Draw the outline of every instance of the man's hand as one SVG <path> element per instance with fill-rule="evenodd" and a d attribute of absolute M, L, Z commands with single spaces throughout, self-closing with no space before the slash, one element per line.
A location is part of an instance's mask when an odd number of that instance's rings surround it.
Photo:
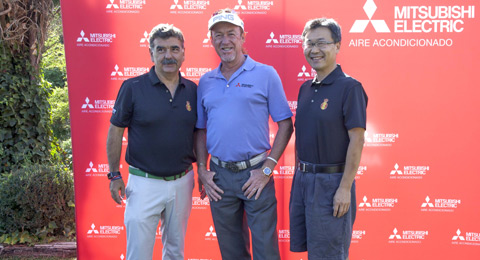
<path fill-rule="evenodd" d="M 250 171 L 250 177 L 247 181 L 242 187 L 242 191 L 244 191 L 244 195 L 249 199 L 256 193 L 255 200 L 256 200 L 260 197 L 261 193 L 266 185 L 270 179 L 271 178 L 267 176 L 263 173 L 262 168 L 258 169 L 255 169 Z"/>
<path fill-rule="evenodd" d="M 224 191 L 217 186 L 213 181 L 213 177 L 216 173 L 217 172 L 209 171 L 204 166 L 198 168 L 198 172 L 199 186 L 203 184 L 203 188 L 199 187 L 201 193 L 205 192 L 208 197 L 211 200 L 217 201 L 222 199 L 221 198 L 220 194 L 224 194 Z M 202 200 L 204 197 L 205 199 L 205 194 L 203 194 Z"/>
<path fill-rule="evenodd" d="M 125 185 L 123 179 L 122 180 L 121 178 L 116 180 L 110 181 L 110 190 L 112 199 L 118 204 L 121 205 L 122 199 L 126 198 L 125 197 Z M 119 193 L 120 191 L 120 195 Z"/>
<path fill-rule="evenodd" d="M 348 212 L 351 202 L 351 191 L 348 189 L 344 189 L 346 188 L 339 187 L 336 192 L 334 196 L 333 203 L 333 216 L 339 218 L 346 214 Z"/>

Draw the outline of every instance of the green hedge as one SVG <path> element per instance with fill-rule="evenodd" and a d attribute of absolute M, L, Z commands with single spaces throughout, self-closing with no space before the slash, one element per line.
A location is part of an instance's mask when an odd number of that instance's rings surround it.
<path fill-rule="evenodd" d="M 9 172 L 19 166 L 29 162 L 40 163 L 48 161 L 51 157 L 50 153 L 52 149 L 52 132 L 50 128 L 51 123 L 48 100 L 50 84 L 40 76 L 35 76 L 34 70 L 28 63 L 28 55 L 16 53 L 16 54 L 9 53 L 7 49 L 0 42 L 0 152 L 0 173 Z"/>
<path fill-rule="evenodd" d="M 73 181 L 73 177 L 69 170 L 59 166 L 45 165 L 30 165 L 0 176 L 0 243 L 6 243 L 10 244 L 21 243 L 33 243 L 39 241 L 49 241 L 61 237 L 73 238 L 75 233 L 74 196 Z"/>

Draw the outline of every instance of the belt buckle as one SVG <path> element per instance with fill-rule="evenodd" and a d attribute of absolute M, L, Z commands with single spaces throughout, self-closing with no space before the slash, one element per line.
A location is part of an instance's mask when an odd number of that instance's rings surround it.
<path fill-rule="evenodd" d="M 300 169 L 302 172 L 306 172 L 306 164 L 304 163 L 300 163 Z"/>
<path fill-rule="evenodd" d="M 226 162 L 225 167 L 225 168 L 230 170 L 231 171 L 235 173 L 238 173 L 239 171 L 239 167 L 233 162 Z"/>

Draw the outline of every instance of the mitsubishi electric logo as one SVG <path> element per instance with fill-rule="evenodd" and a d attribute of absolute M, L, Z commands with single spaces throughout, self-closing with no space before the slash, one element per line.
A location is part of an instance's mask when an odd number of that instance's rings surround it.
<path fill-rule="evenodd" d="M 116 3 L 115 5 L 115 0 L 110 0 L 110 2 L 111 3 L 107 4 L 106 8 L 109 9 L 113 8 L 115 9 L 119 9 L 119 7 Z"/>
<path fill-rule="evenodd" d="M 451 47 L 455 43 L 452 34 L 465 33 L 473 27 L 468 27 L 468 20 L 475 19 L 475 5 L 464 6 L 454 3 L 454 5 L 423 5 L 419 6 L 411 5 L 395 5 L 392 9 L 380 8 L 378 14 L 376 5 L 373 0 L 366 0 L 363 9 L 368 20 L 363 19 L 355 20 L 349 32 L 355 34 L 365 33 L 366 28 L 371 24 L 377 36 L 383 33 L 390 33 L 397 34 L 391 38 L 369 37 L 361 38 L 351 37 L 349 44 L 350 47 Z M 375 16 L 387 17 L 387 20 L 373 19 L 375 13 Z M 440 35 L 435 37 L 430 35 Z M 471 29 L 468 33 L 472 33 Z M 407 37 L 403 36 L 407 33 Z"/>
<path fill-rule="evenodd" d="M 274 38 L 275 34 L 272 32 L 271 31 L 270 38 L 271 39 L 267 39 L 266 43 L 272 43 L 272 42 L 274 43 L 278 43 L 278 40 Z"/>
<path fill-rule="evenodd" d="M 173 4 L 170 7 L 170 13 L 173 14 L 203 14 L 204 12 L 210 4 L 210 0 L 204 1 L 206 0 L 183 0 L 183 5 L 181 4 L 179 0 L 173 0 Z"/>
<path fill-rule="evenodd" d="M 87 234 L 93 234 L 91 233 L 95 234 L 99 234 L 99 231 L 95 229 L 95 224 L 92 223 L 91 228 L 92 229 L 88 230 Z"/>
<path fill-rule="evenodd" d="M 112 77 L 117 75 L 119 76 L 123 76 L 123 74 L 120 70 L 119 72 L 119 68 L 117 64 L 116 64 L 114 68 L 116 70 L 112 71 L 111 75 Z"/>
<path fill-rule="evenodd" d="M 199 81 L 200 77 L 204 75 L 206 73 L 212 70 L 211 68 L 199 67 L 187 67 L 186 69 L 185 67 L 185 71 L 186 72 L 182 71 L 183 69 L 180 70 L 181 76 L 184 77 L 188 78 L 190 80 L 195 81 Z"/>
<path fill-rule="evenodd" d="M 279 231 L 278 229 L 278 242 L 284 242 L 289 243 L 290 241 L 290 230 L 284 230 L 280 229 Z"/>
<path fill-rule="evenodd" d="M 210 204 L 209 200 L 207 199 L 202 199 L 199 197 L 192 196 L 192 209 L 196 209 L 207 210 L 207 209 Z"/>
<path fill-rule="evenodd" d="M 424 212 L 454 212 L 455 209 L 461 204 L 461 200 L 459 199 L 445 199 L 443 198 L 431 200 L 429 196 L 426 196 L 425 200 L 426 201 L 421 204 L 421 211 Z"/>
<path fill-rule="evenodd" d="M 266 41 L 266 47 L 269 48 L 298 48 L 300 47 L 302 43 L 301 39 L 301 35 L 283 34 L 281 34 L 276 37 L 276 36 L 272 31 L 269 35 L 269 37 Z"/>
<path fill-rule="evenodd" d="M 242 4 L 242 0 L 238 0 L 238 5 L 235 5 L 234 10 L 238 10 L 240 9 L 245 10 L 248 8 L 244 7 L 246 6 Z"/>
<path fill-rule="evenodd" d="M 83 109 L 88 108 L 92 109 L 94 108 L 92 104 L 89 104 L 90 101 L 88 97 L 86 97 L 85 102 L 82 106 L 81 108 Z"/>
<path fill-rule="evenodd" d="M 317 72 L 313 69 L 311 67 L 309 71 L 308 71 L 306 66 L 304 65 L 303 65 L 300 72 L 297 75 L 297 81 L 302 82 L 309 80 L 315 77 L 316 73 Z"/>
<path fill-rule="evenodd" d="M 122 68 L 117 65 L 119 64 L 116 64 L 113 69 L 114 69 L 110 74 L 111 80 L 116 80 L 123 81 L 130 78 L 134 77 L 139 76 L 146 73 L 151 69 L 147 67 L 124 67 Z"/>
<path fill-rule="evenodd" d="M 392 210 L 398 202 L 398 198 L 372 198 L 370 203 L 366 195 L 363 198 L 363 202 L 359 203 L 358 210 L 359 211 L 384 211 L 384 212 Z"/>
<path fill-rule="evenodd" d="M 400 232 L 395 228 L 394 227 L 393 234 L 389 235 L 389 239 L 388 243 L 400 243 L 417 244 L 421 244 L 423 240 L 425 240 L 428 235 L 428 231 L 414 230 L 405 230 L 401 232 Z"/>
<path fill-rule="evenodd" d="M 81 41 L 88 42 L 89 42 L 89 39 L 85 37 L 85 32 L 82 30 L 81 29 L 80 35 L 81 36 L 77 38 L 77 42 L 83 42 Z"/>
<path fill-rule="evenodd" d="M 390 30 L 384 20 L 372 20 L 372 17 L 375 12 L 377 8 L 373 0 L 367 0 L 363 8 L 368 18 L 368 20 L 356 20 L 350 30 L 350 33 L 363 33 L 370 22 L 372 24 L 374 28 L 377 33 L 385 33 L 390 32 Z"/>
<path fill-rule="evenodd" d="M 90 102 L 91 100 L 87 97 L 85 99 L 85 103 L 81 106 L 82 111 L 80 112 L 85 113 L 109 113 L 112 111 L 115 101 L 116 100 L 94 100 L 92 105 Z"/>
<path fill-rule="evenodd" d="M 94 166 L 92 160 L 89 164 L 89 168 L 86 169 L 86 173 L 92 172 L 96 172 L 94 173 L 98 172 L 96 168 L 92 167 Z"/>
<path fill-rule="evenodd" d="M 461 229 L 457 229 L 456 233 L 455 234 L 452 238 L 452 244 L 457 245 L 459 245 L 480 246 L 480 233 L 478 232 L 465 232 L 465 235 L 462 235 Z"/>
<path fill-rule="evenodd" d="M 430 202 L 430 198 L 427 196 L 424 203 L 422 203 L 421 207 L 425 207 L 429 206 L 427 207 L 432 207 L 432 208 L 434 207 L 433 203 Z"/>
<path fill-rule="evenodd" d="M 366 233 L 366 231 L 364 230 L 353 230 L 352 233 L 352 239 L 351 243 L 359 243 L 363 238 L 363 237 Z"/>
<path fill-rule="evenodd" d="M 399 133 L 371 133 L 366 131 L 365 134 L 365 142 L 364 146 L 386 147 L 390 147 L 391 146 L 396 142 L 399 137 Z"/>
<path fill-rule="evenodd" d="M 458 228 L 455 236 L 453 236 L 452 240 L 455 240 L 453 241 L 458 240 L 465 241 L 464 235 L 463 237 L 461 234 L 460 228 L 459 230 Z"/>
<path fill-rule="evenodd" d="M 104 177 L 107 175 L 105 174 L 109 172 L 109 165 L 107 164 L 99 164 L 95 166 L 93 162 L 91 160 L 89 164 L 88 163 L 88 168 L 86 168 L 85 172 L 85 176 L 97 176 Z M 120 167 L 121 169 L 122 165 L 120 165 Z"/>
<path fill-rule="evenodd" d="M 401 169 L 397 163 L 396 163 L 393 170 L 391 171 L 390 172 L 390 179 L 423 179 L 423 175 L 424 176 L 429 172 L 430 168 L 429 166 L 405 166 Z"/>
<path fill-rule="evenodd" d="M 114 39 L 116 39 L 116 34 L 112 33 L 90 33 L 88 34 L 83 31 L 85 30 L 81 30 L 79 34 L 81 36 L 76 39 L 77 45 L 77 47 L 110 47 L 110 44 L 113 43 Z"/>
<path fill-rule="evenodd" d="M 267 12 L 271 10 L 271 9 L 274 5 L 274 1 L 248 1 L 238 0 L 236 5 L 234 6 L 234 10 L 235 10 L 240 14 L 267 14 Z"/>
<path fill-rule="evenodd" d="M 177 9 L 175 8 L 179 9 L 183 9 L 183 8 L 182 6 L 178 4 L 178 0 L 174 0 L 174 4 L 172 5 L 171 5 L 170 9 Z"/>
<path fill-rule="evenodd" d="M 205 240 L 209 240 L 214 241 L 218 240 L 216 238 L 217 236 L 215 231 L 214 230 L 213 226 L 210 226 L 208 233 L 207 231 L 205 235 Z"/>
<path fill-rule="evenodd" d="M 299 102 L 295 101 L 287 101 L 290 109 L 291 109 L 291 110 L 294 116 L 295 114 L 296 116 L 297 103 Z"/>
<path fill-rule="evenodd" d="M 279 171 L 275 170 L 274 171 L 274 178 L 277 179 L 293 179 L 294 171 L 295 173 L 295 166 L 289 166 L 291 165 L 286 166 L 284 165 L 280 165 L 279 167 Z"/>
<path fill-rule="evenodd" d="M 363 176 L 367 170 L 367 166 L 365 165 L 360 165 L 358 168 L 355 178 L 355 180 L 357 180 L 361 178 L 361 176 Z"/>
<path fill-rule="evenodd" d="M 144 31 L 143 36 L 140 40 L 140 46 L 143 47 L 149 47 L 149 33 L 146 31 Z"/>
<path fill-rule="evenodd" d="M 124 226 L 100 226 L 97 228 L 92 222 L 91 229 L 87 231 L 87 238 L 118 238 L 118 237 L 124 229 Z"/>
<path fill-rule="evenodd" d="M 106 13 L 131 13 L 138 14 L 143 8 L 146 3 L 146 0 L 108 0 L 109 3 L 107 4 L 106 9 Z"/>
<path fill-rule="evenodd" d="M 306 67 L 304 64 L 302 67 L 302 71 L 299 73 L 297 77 L 303 77 L 301 76 L 310 77 L 310 73 L 306 72 Z"/>

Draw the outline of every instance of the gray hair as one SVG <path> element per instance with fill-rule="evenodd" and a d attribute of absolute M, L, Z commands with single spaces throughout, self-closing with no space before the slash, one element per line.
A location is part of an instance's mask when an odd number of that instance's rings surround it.
<path fill-rule="evenodd" d="M 307 22 L 304 28 L 302 35 L 302 41 L 304 41 L 307 33 L 314 29 L 324 27 L 329 29 L 331 33 L 332 38 L 335 44 L 336 43 L 341 42 L 341 28 L 337 22 L 333 19 L 329 18 L 317 18 L 311 20 Z"/>
<path fill-rule="evenodd" d="M 150 48 L 154 48 L 154 44 L 153 43 L 156 38 L 167 39 L 171 37 L 175 37 L 176 38 L 181 42 L 182 46 L 183 49 L 184 45 L 184 38 L 183 34 L 180 29 L 179 29 L 172 25 L 168 24 L 158 24 L 158 25 L 154 27 L 150 33 L 149 40 Z"/>

